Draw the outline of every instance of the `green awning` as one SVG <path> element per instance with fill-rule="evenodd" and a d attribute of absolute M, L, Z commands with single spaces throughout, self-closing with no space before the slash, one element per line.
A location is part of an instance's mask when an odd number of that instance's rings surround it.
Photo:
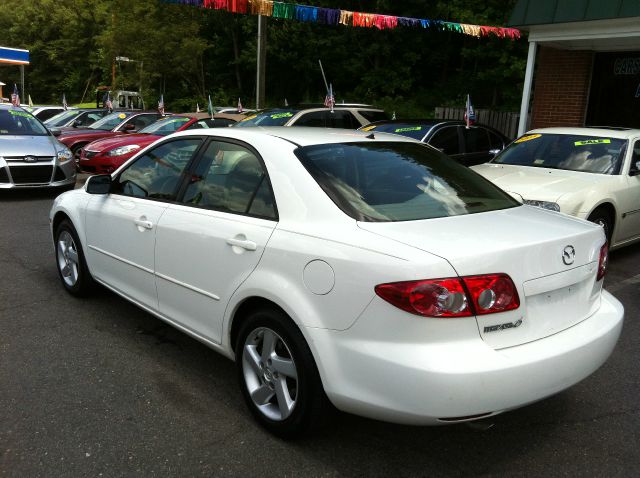
<path fill-rule="evenodd" d="M 636 0 L 518 0 L 507 25 L 513 27 L 524 27 L 532 25 L 551 24 L 586 21 L 614 19 L 632 17 L 640 17 L 640 1 Z"/>

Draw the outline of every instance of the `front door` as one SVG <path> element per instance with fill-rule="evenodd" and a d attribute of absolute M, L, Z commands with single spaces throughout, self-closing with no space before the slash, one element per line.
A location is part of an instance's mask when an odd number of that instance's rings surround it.
<path fill-rule="evenodd" d="M 269 178 L 258 154 L 244 144 L 213 140 L 206 147 L 197 164 L 180 202 L 169 206 L 160 220 L 156 234 L 156 275 L 160 313 L 182 326 L 211 341 L 220 342 L 224 313 L 230 297 L 255 268 L 277 223 L 277 215 Z"/>
<path fill-rule="evenodd" d="M 86 210 L 87 258 L 90 269 L 95 278 L 140 304 L 153 310 L 157 310 L 157 297 L 154 274 L 154 255 L 156 228 L 170 201 L 174 200 L 186 167 L 202 140 L 198 138 L 184 138 L 164 143 L 141 156 L 114 178 L 111 193 L 92 197 Z"/>

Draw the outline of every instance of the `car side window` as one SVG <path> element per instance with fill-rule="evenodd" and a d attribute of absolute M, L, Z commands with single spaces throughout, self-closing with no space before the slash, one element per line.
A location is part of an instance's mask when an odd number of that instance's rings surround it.
<path fill-rule="evenodd" d="M 314 112 L 310 112 L 303 115 L 295 122 L 293 126 L 318 127 L 326 127 L 326 121 L 325 112 L 321 111 Z"/>
<path fill-rule="evenodd" d="M 327 112 L 328 118 L 327 122 L 328 126 L 334 128 L 355 129 L 360 126 L 360 125 L 350 111 L 345 111 L 335 110 L 332 112 Z"/>
<path fill-rule="evenodd" d="M 119 195 L 175 201 L 183 174 L 186 168 L 202 140 L 198 138 L 176 140 L 164 143 L 147 152 L 130 165 L 114 180 L 112 192 Z"/>
<path fill-rule="evenodd" d="M 491 149 L 498 149 L 502 150 L 506 145 L 505 141 L 499 136 L 496 134 L 490 131 L 488 131 L 489 139 L 490 139 Z"/>
<path fill-rule="evenodd" d="M 212 141 L 198 162 L 182 200 L 186 204 L 228 212 L 255 216 L 268 219 L 277 219 L 276 211 L 271 188 L 265 169 L 257 156 L 244 146 L 231 143 Z"/>
<path fill-rule="evenodd" d="M 460 154 L 460 148 L 458 132 L 458 126 L 452 126 L 443 128 L 435 133 L 432 138 L 427 143 L 448 155 Z"/>
<path fill-rule="evenodd" d="M 640 161 L 640 140 L 634 142 L 630 167 L 630 171 L 639 171 L 640 169 L 640 168 L 636 166 Z"/>
<path fill-rule="evenodd" d="M 483 128 L 471 126 L 473 127 L 463 129 L 463 134 L 465 146 L 465 152 L 468 153 L 488 152 L 491 148 L 487 131 Z"/>
<path fill-rule="evenodd" d="M 136 130 L 139 130 L 157 121 L 160 117 L 159 115 L 155 115 L 139 115 L 133 118 L 132 122 L 134 125 Z"/>

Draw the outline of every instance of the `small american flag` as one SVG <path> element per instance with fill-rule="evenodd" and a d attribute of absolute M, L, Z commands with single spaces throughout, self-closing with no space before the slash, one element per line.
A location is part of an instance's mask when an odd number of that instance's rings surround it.
<path fill-rule="evenodd" d="M 16 84 L 14 82 L 14 89 L 12 94 L 11 95 L 11 102 L 13 106 L 20 106 L 20 98 L 18 89 Z"/>
<path fill-rule="evenodd" d="M 161 94 L 158 104 L 158 113 L 159 111 L 160 115 L 164 115 L 165 113 L 165 109 L 163 97 L 163 94 Z"/>
<path fill-rule="evenodd" d="M 63 109 L 66 111 L 67 109 L 68 111 L 68 105 L 66 99 L 65 93 L 63 93 L 62 102 Z"/>
<path fill-rule="evenodd" d="M 333 93 L 332 84 L 329 84 L 329 89 L 325 98 L 324 105 L 331 108 L 332 111 L 335 105 L 335 98 Z"/>
<path fill-rule="evenodd" d="M 476 115 L 470 99 L 470 95 L 467 95 L 466 105 L 464 117 L 466 123 L 466 127 L 468 128 L 476 122 Z"/>
<path fill-rule="evenodd" d="M 244 112 L 243 111 L 243 106 L 242 106 L 240 98 L 238 98 L 237 112 L 240 113 Z"/>
<path fill-rule="evenodd" d="M 104 106 L 110 113 L 113 109 L 113 107 L 110 95 L 110 92 L 107 92 L 105 101 L 104 102 Z"/>

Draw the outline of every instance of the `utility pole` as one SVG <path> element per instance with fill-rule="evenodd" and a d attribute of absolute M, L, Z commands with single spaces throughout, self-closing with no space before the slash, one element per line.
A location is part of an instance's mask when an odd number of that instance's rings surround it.
<path fill-rule="evenodd" d="M 266 66 L 266 26 L 267 28 L 266 18 L 262 15 L 258 15 L 258 27 L 257 50 L 257 66 L 256 89 L 256 109 L 260 109 L 264 107 L 265 99 L 265 88 Z"/>

